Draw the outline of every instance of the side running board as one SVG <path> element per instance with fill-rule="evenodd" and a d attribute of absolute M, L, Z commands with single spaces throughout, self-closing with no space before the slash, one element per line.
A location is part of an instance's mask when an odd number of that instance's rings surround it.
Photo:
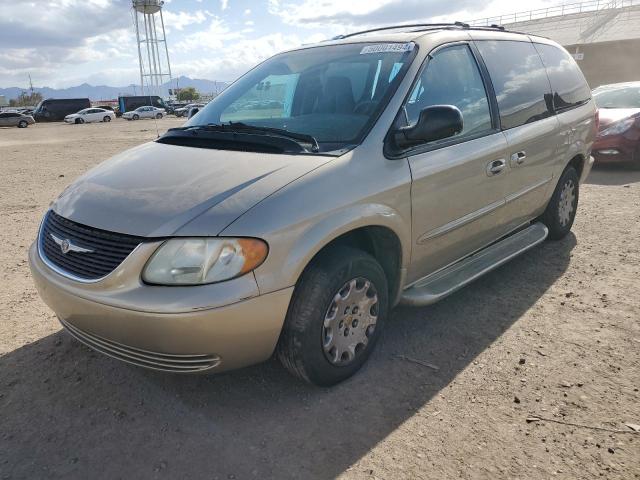
<path fill-rule="evenodd" d="M 432 274 L 420 280 L 404 291 L 400 301 L 401 305 L 420 306 L 432 304 L 454 292 L 483 275 L 500 266 L 524 252 L 544 241 L 549 233 L 547 227 L 541 223 L 535 223 L 448 267 Z"/>

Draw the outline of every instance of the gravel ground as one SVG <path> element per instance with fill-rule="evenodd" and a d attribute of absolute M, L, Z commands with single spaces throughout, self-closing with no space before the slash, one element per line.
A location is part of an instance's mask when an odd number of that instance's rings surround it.
<path fill-rule="evenodd" d="M 476 478 L 499 479 L 629 479 L 640 478 L 640 435 L 624 424 L 640 424 L 640 172 L 620 168 L 596 169 L 583 187 L 574 233 L 558 243 L 547 242 L 431 308 L 397 308 L 378 349 L 360 375 L 332 389 L 318 389 L 295 381 L 273 360 L 255 367 L 216 376 L 172 376 L 141 370 L 94 353 L 62 332 L 56 318 L 38 297 L 31 280 L 26 255 L 48 203 L 80 174 L 107 157 L 156 136 L 155 121 L 84 125 L 41 124 L 25 129 L 0 129 L 0 386 L 0 479 L 78 478 L 139 479 L 248 479 L 257 478 L 432 479 Z M 176 119 L 158 121 L 160 130 L 181 124 Z M 415 359 L 439 367 L 434 369 L 406 359 Z M 549 419 L 527 422 L 528 416 Z"/>

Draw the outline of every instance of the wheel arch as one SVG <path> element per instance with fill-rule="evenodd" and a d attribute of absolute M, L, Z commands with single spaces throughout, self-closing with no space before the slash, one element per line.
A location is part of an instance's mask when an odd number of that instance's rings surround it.
<path fill-rule="evenodd" d="M 578 174 L 578 178 L 582 178 L 582 174 L 584 170 L 586 159 L 582 153 L 578 153 L 573 156 L 565 167 L 565 170 L 569 166 L 573 166 L 576 170 Z"/>
<path fill-rule="evenodd" d="M 335 246 L 348 246 L 359 249 L 373 256 L 381 265 L 388 279 L 390 304 L 395 305 L 399 297 L 410 255 L 410 241 L 402 242 L 403 238 L 410 238 L 410 228 L 400 215 L 388 206 L 378 205 L 360 205 L 342 211 L 337 216 L 330 216 L 307 230 L 297 238 L 295 243 L 287 253 L 282 266 L 283 273 L 291 278 L 292 284 L 296 284 L 307 268 L 322 255 Z"/>
<path fill-rule="evenodd" d="M 342 234 L 323 246 L 314 256 L 309 263 L 313 263 L 318 257 L 337 246 L 347 246 L 366 252 L 377 260 L 384 270 L 388 283 L 390 303 L 394 304 L 399 293 L 401 281 L 403 281 L 402 266 L 403 257 L 402 244 L 398 235 L 389 227 L 377 225 L 368 225 L 370 226 L 359 227 Z"/>

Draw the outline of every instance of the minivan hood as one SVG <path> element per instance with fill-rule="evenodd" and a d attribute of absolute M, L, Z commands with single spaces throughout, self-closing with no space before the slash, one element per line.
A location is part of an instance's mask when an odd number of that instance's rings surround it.
<path fill-rule="evenodd" d="M 599 110 L 600 132 L 608 126 L 619 121 L 632 116 L 636 114 L 640 113 L 640 108 L 601 108 Z"/>
<path fill-rule="evenodd" d="M 216 235 L 255 204 L 292 181 L 331 160 L 329 156 L 273 154 L 206 149 L 163 144 L 151 142 L 126 151 L 92 169 L 68 187 L 52 205 L 53 210 L 61 216 L 82 224 L 110 231 L 146 237 L 185 236 L 207 236 Z"/>

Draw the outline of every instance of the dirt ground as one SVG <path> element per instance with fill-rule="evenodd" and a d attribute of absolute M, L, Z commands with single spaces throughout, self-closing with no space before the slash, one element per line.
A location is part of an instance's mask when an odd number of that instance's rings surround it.
<path fill-rule="evenodd" d="M 618 168 L 596 169 L 583 187 L 574 233 L 558 243 L 547 242 L 431 308 L 397 308 L 377 351 L 360 374 L 333 389 L 319 389 L 301 383 L 288 375 L 276 361 L 218 376 L 173 376 L 142 370 L 96 354 L 64 333 L 53 314 L 37 296 L 28 271 L 27 251 L 49 202 L 81 173 L 109 156 L 156 136 L 154 121 L 80 125 L 41 124 L 25 129 L 0 129 L 0 451 L 0 479 L 78 478 L 135 479 L 333 479 L 478 479 L 640 479 L 640 436 L 624 424 L 640 424 L 640 172 Z M 158 121 L 161 130 L 181 123 L 173 118 Z M 434 364 L 438 370 L 402 359 L 398 355 Z M 532 415 L 564 423 L 545 420 L 526 422 Z"/>

